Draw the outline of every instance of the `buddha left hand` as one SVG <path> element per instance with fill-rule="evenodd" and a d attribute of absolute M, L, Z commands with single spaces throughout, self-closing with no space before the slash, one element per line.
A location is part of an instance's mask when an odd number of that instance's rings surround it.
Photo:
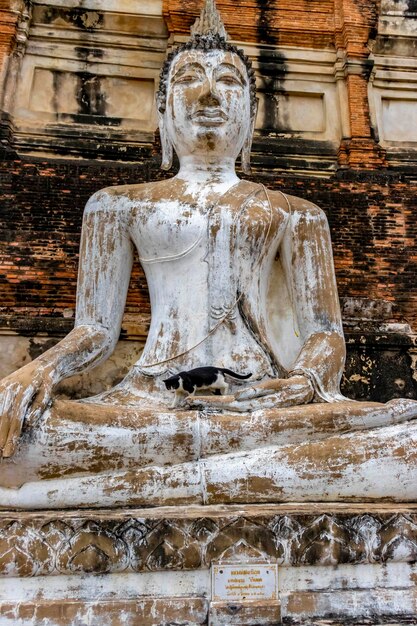
<path fill-rule="evenodd" d="M 265 381 L 239 391 L 235 395 L 206 397 L 195 397 L 187 399 L 187 404 L 194 407 L 213 408 L 226 409 L 241 412 L 248 412 L 260 409 L 273 408 L 281 408 L 290 406 L 306 404 L 312 401 L 314 394 L 313 386 L 310 380 L 306 377 L 302 375 L 296 375 L 286 379 L 274 379 Z"/>

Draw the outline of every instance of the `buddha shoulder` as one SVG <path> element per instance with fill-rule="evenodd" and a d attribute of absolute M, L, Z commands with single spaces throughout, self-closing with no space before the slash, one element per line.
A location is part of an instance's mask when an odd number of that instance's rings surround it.
<path fill-rule="evenodd" d="M 308 219 L 316 219 L 320 220 L 323 219 L 327 219 L 324 211 L 320 207 L 313 203 L 305 199 L 294 196 L 288 196 L 291 205 L 292 213 L 297 214 L 301 217 L 302 216 Z"/>
<path fill-rule="evenodd" d="M 289 218 L 291 215 L 291 220 L 293 224 L 299 222 L 314 222 L 327 224 L 327 218 L 325 212 L 319 207 L 313 203 L 302 198 L 284 193 L 280 191 L 267 189 L 267 192 L 270 203 L 274 210 L 280 210 Z"/>
<path fill-rule="evenodd" d="M 112 213 L 122 213 L 131 209 L 133 204 L 137 205 L 146 202 L 155 202 L 165 195 L 166 181 L 157 181 L 157 182 L 112 186 L 101 189 L 91 196 L 86 205 L 86 212 L 96 211 Z"/>
<path fill-rule="evenodd" d="M 275 206 L 277 204 L 282 207 L 286 206 L 286 210 L 291 216 L 291 220 L 294 226 L 298 223 L 302 224 L 306 224 L 327 226 L 328 224 L 325 212 L 317 205 L 305 199 L 287 194 L 284 195 L 289 203 L 285 202 L 281 193 L 276 191 L 270 192 L 271 200 Z"/>

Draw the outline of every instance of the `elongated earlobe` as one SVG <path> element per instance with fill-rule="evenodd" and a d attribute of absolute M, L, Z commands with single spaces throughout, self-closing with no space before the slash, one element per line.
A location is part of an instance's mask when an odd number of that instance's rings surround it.
<path fill-rule="evenodd" d="M 251 123 L 249 128 L 248 133 L 241 151 L 241 166 L 243 173 L 247 174 L 247 175 L 251 174 L 250 158 L 253 139 L 253 135 L 255 126 L 257 110 L 258 103 L 257 102 L 256 107 L 251 119 Z"/>
<path fill-rule="evenodd" d="M 159 116 L 159 126 L 161 142 L 162 152 L 162 158 L 161 169 L 166 170 L 170 170 L 172 166 L 173 158 L 173 147 L 168 134 L 165 121 L 164 115 L 160 113 Z"/>

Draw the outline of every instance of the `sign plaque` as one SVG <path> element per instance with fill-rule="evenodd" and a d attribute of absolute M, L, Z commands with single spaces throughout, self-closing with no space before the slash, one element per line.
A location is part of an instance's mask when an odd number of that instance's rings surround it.
<path fill-rule="evenodd" d="M 254 563 L 246 564 L 236 563 L 238 564 L 217 565 L 213 565 L 212 572 L 212 601 L 240 601 L 245 602 L 249 601 L 272 600 L 277 600 L 278 594 L 278 566 L 275 564 L 258 564 Z"/>

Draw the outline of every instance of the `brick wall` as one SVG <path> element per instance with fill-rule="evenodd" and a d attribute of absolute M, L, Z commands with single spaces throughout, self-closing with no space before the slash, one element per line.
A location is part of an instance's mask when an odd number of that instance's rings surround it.
<path fill-rule="evenodd" d="M 148 157 L 135 164 L 121 162 L 24 157 L 5 151 L 2 164 L 0 200 L 2 207 L 0 237 L 3 242 L 0 260 L 0 278 L 2 286 L 1 311 L 15 314 L 25 312 L 29 314 L 60 315 L 64 309 L 74 307 L 78 249 L 82 212 L 88 197 L 98 189 L 109 185 L 145 182 L 163 177 L 158 167 L 160 158 L 149 150 Z M 253 179 L 308 199 L 320 205 L 327 213 L 332 233 L 335 264 L 340 296 L 389 300 L 395 304 L 393 316 L 396 320 L 406 320 L 417 328 L 417 297 L 415 286 L 417 271 L 417 223 L 415 219 L 415 200 L 417 189 L 404 172 L 386 170 L 359 172 L 342 170 L 329 178 L 319 178 L 273 171 L 264 167 L 257 171 L 255 153 Z M 148 297 L 141 271 L 137 267 L 128 300 L 128 311 L 149 311 Z M 139 288 L 133 286 L 139 281 Z"/>
<path fill-rule="evenodd" d="M 0 68 L 4 60 L 10 53 L 15 41 L 15 36 L 18 18 L 18 16 L 12 9 L 10 0 L 0 0 Z"/>

